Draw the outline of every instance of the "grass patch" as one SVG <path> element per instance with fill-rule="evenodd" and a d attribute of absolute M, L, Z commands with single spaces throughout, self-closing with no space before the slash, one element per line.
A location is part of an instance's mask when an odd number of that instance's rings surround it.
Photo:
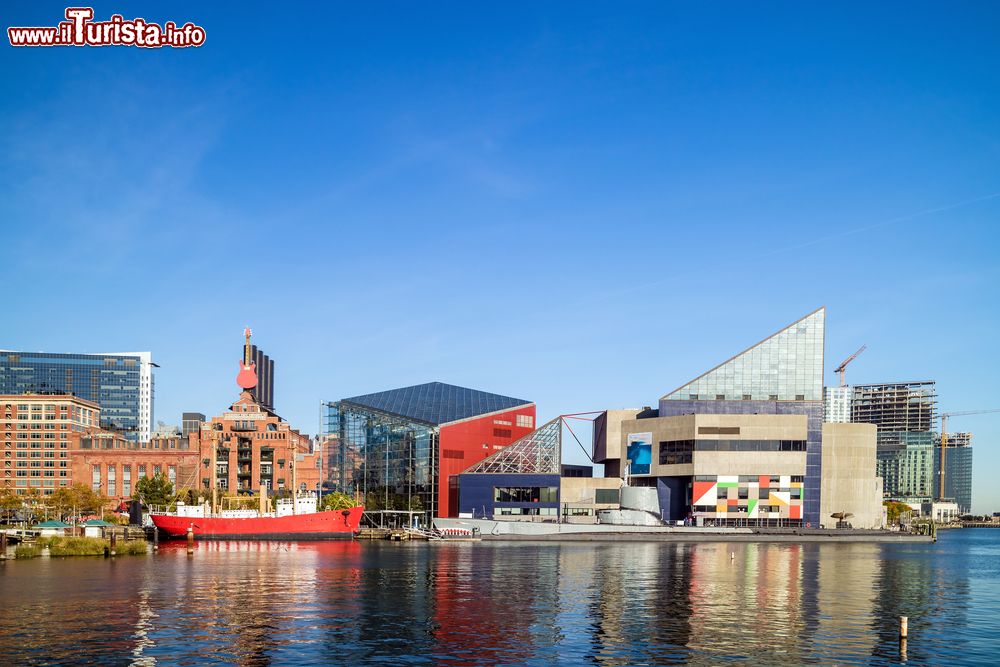
<path fill-rule="evenodd" d="M 71 556 L 82 556 L 103 555 L 105 547 L 109 546 L 109 541 L 100 538 L 78 537 L 55 537 L 50 539 L 49 545 L 50 555 L 54 557 Z"/>
<path fill-rule="evenodd" d="M 25 544 L 20 544 L 15 547 L 15 558 L 19 559 L 26 558 L 33 558 L 41 555 L 42 549 L 38 544 L 27 543 Z"/>
<path fill-rule="evenodd" d="M 110 541 L 107 539 L 87 537 L 49 537 L 48 542 L 50 556 L 54 557 L 73 556 L 91 556 L 104 555 L 106 549 L 110 549 Z M 119 540 L 116 544 L 116 555 L 144 555 L 149 552 L 146 540 Z"/>

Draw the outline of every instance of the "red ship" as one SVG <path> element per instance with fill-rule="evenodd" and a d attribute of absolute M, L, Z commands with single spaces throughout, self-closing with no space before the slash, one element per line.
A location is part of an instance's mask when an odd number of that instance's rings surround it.
<path fill-rule="evenodd" d="M 204 517 L 154 513 L 149 516 L 156 527 L 169 537 L 185 537 L 190 528 L 197 539 L 293 540 L 351 539 L 359 527 L 363 509 L 359 506 L 348 510 L 337 510 L 278 516 L 272 515 L 240 517 Z"/>

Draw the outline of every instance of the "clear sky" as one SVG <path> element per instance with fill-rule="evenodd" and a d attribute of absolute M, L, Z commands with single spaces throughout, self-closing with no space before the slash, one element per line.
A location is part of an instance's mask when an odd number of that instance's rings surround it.
<path fill-rule="evenodd" d="M 864 343 L 869 348 L 847 371 L 850 382 L 936 379 L 943 410 L 999 409 L 997 335 L 1000 319 L 1000 8 L 997 3 L 637 3 L 311 3 L 298 8 L 271 3 L 96 2 L 95 15 L 201 24 L 208 41 L 199 49 L 74 48 L 0 49 L 0 291 L 0 348 L 55 351 L 152 350 L 156 363 L 156 418 L 175 424 L 186 409 L 218 415 L 236 396 L 235 373 L 245 324 L 276 363 L 276 408 L 297 427 L 315 434 L 320 401 L 437 380 L 535 400 L 542 420 L 563 412 L 644 405 L 822 304 L 827 306 L 827 383 L 836 364 Z M 953 419 L 952 428 L 975 433 L 975 511 L 1000 511 L 1000 418 L 1000 414 Z M 2 25 L 56 25 L 66 4 L 4 2 Z"/>

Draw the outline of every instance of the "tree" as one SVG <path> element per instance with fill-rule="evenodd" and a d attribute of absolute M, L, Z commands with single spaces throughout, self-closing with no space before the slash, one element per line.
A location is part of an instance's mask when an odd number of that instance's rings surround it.
<path fill-rule="evenodd" d="M 324 496 L 320 508 L 321 511 L 332 510 L 341 510 L 350 509 L 356 506 L 353 497 L 342 493 L 332 492 Z"/>
<path fill-rule="evenodd" d="M 2 487 L 0 490 L 0 511 L 3 517 L 3 522 L 11 523 L 11 514 L 22 507 L 22 498 L 17 494 L 15 490 L 7 487 Z"/>
<path fill-rule="evenodd" d="M 911 507 L 905 503 L 890 500 L 883 502 L 887 512 L 887 520 L 890 525 L 894 525 L 899 523 L 901 519 L 909 515 L 912 511 Z"/>
<path fill-rule="evenodd" d="M 161 472 L 150 478 L 147 477 L 141 478 L 136 482 L 133 497 L 148 506 L 153 505 L 167 506 L 174 500 L 174 490 L 173 485 L 165 475 Z"/>

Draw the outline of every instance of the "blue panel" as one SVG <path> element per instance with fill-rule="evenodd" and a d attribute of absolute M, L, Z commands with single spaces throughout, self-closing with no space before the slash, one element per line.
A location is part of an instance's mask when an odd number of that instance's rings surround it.
<path fill-rule="evenodd" d="M 438 425 L 530 404 L 529 401 L 456 386 L 437 382 L 418 385 L 348 398 L 344 401 L 434 425 Z"/>
<path fill-rule="evenodd" d="M 498 504 L 494 501 L 494 487 L 560 487 L 560 475 L 508 474 L 471 474 L 458 475 L 459 492 L 458 513 L 471 513 L 475 518 L 492 517 Z M 521 503 L 501 503 L 505 507 L 545 507 L 558 508 L 560 502 Z"/>

